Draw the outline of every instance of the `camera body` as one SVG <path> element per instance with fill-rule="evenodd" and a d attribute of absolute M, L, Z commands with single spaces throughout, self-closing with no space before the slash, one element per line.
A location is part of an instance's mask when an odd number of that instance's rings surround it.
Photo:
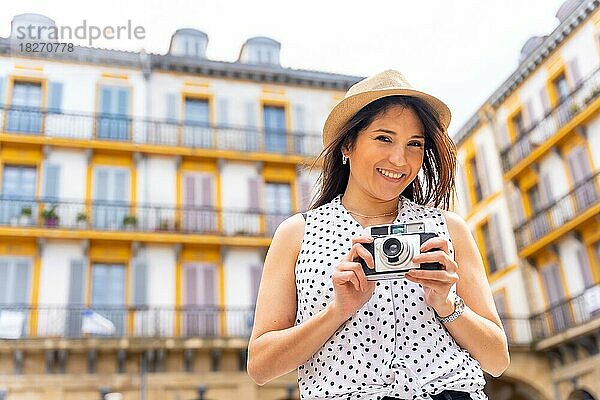
<path fill-rule="evenodd" d="M 375 239 L 370 243 L 361 243 L 373 256 L 375 269 L 369 268 L 364 260 L 360 258 L 362 267 L 368 280 L 398 279 L 404 276 L 406 272 L 413 269 L 438 270 L 442 269 L 441 263 L 428 263 L 416 264 L 411 261 L 414 256 L 421 253 L 420 248 L 422 244 L 430 238 L 438 236 L 433 221 L 425 219 L 420 221 L 403 224 L 392 224 L 378 225 L 365 228 L 366 233 Z M 440 249 L 432 249 L 428 251 L 434 251 Z"/>

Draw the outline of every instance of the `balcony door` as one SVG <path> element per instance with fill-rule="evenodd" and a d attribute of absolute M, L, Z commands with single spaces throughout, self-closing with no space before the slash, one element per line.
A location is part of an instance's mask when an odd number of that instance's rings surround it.
<path fill-rule="evenodd" d="M 93 224 L 95 228 L 100 229 L 116 230 L 123 228 L 123 219 L 129 212 L 129 204 L 130 182 L 129 170 L 125 168 L 101 167 L 96 167 L 94 171 L 93 218 Z"/>
<path fill-rule="evenodd" d="M 217 289 L 218 285 L 217 274 L 217 270 L 215 266 L 211 264 L 190 263 L 183 265 L 183 277 L 184 281 L 183 294 L 183 312 L 184 334 L 187 336 L 217 336 L 219 332 L 218 327 L 219 316 L 218 309 Z"/>
<path fill-rule="evenodd" d="M 287 218 L 291 213 L 292 209 L 291 194 L 291 188 L 289 183 L 266 183 L 265 187 L 266 201 L 266 225 L 267 235 L 272 235 L 281 222 Z"/>
<path fill-rule="evenodd" d="M 115 335 L 122 335 L 125 333 L 126 319 L 127 313 L 125 309 L 125 284 L 126 278 L 125 271 L 125 266 L 121 264 L 101 264 L 100 263 L 92 265 L 92 282 L 91 305 L 92 311 L 109 320 L 115 327 Z"/>
<path fill-rule="evenodd" d="M 215 200 L 214 177 L 211 173 L 191 172 L 183 173 L 182 197 L 183 201 L 182 222 L 183 230 L 190 232 L 214 232 L 217 230 L 216 217 L 216 212 L 214 208 Z"/>
<path fill-rule="evenodd" d="M 558 264 L 553 263 L 547 266 L 543 267 L 542 272 L 543 281 L 545 285 L 546 295 L 549 307 L 549 314 L 551 325 L 551 333 L 554 334 L 563 331 L 569 327 L 570 316 L 569 313 L 569 304 L 565 303 L 564 290 L 561 279 L 560 268 Z"/>
<path fill-rule="evenodd" d="M 569 171 L 573 183 L 575 202 L 580 213 L 592 205 L 597 203 L 600 198 L 594 180 L 590 178 L 593 172 L 588 155 L 585 144 L 581 144 L 572 149 L 567 156 Z"/>
<path fill-rule="evenodd" d="M 192 147 L 202 147 L 206 148 L 211 147 L 211 139 L 209 121 L 209 104 L 207 100 L 199 99 L 193 99 L 189 98 L 185 100 L 185 123 L 183 139 L 184 139 L 184 145 Z"/>
<path fill-rule="evenodd" d="M 287 153 L 286 127 L 285 120 L 285 109 L 281 107 L 265 106 L 263 110 L 264 128 L 265 151 L 270 152 L 283 153 Z"/>
<path fill-rule="evenodd" d="M 34 224 L 37 213 L 37 209 L 35 200 L 37 171 L 36 167 L 9 165 L 4 165 L 2 176 L 2 186 L 0 196 L 0 224 L 27 225 Z"/>
<path fill-rule="evenodd" d="M 0 339 L 5 338 L 17 338 L 24 337 L 27 333 L 27 322 L 29 313 L 31 282 L 31 260 L 27 258 L 18 258 L 0 257 Z"/>
<path fill-rule="evenodd" d="M 129 137 L 129 91 L 127 87 L 109 86 L 105 86 L 100 89 L 100 115 L 98 119 L 97 138 L 105 140 L 126 141 Z"/>
<path fill-rule="evenodd" d="M 26 133 L 39 133 L 41 129 L 42 114 L 40 110 L 41 106 L 41 99 L 42 95 L 41 84 L 37 83 L 21 82 L 15 82 L 12 95 L 10 110 L 7 117 L 7 131 L 21 132 Z"/>

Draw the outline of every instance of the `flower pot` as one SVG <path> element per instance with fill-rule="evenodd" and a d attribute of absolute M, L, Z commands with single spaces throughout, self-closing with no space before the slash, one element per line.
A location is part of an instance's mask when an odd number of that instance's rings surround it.
<path fill-rule="evenodd" d="M 56 228 L 58 226 L 58 222 L 59 222 L 58 218 L 46 218 L 44 222 L 46 227 L 52 228 Z"/>

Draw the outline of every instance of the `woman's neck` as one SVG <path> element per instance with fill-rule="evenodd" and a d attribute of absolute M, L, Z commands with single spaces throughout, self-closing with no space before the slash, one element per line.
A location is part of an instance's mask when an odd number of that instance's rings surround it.
<path fill-rule="evenodd" d="M 375 198 L 361 191 L 353 189 L 352 185 L 348 185 L 342 197 L 342 204 L 349 212 L 353 213 L 362 214 L 363 218 L 366 216 L 377 216 L 386 217 L 395 216 L 395 213 L 398 209 L 399 196 L 392 200 L 383 200 Z"/>

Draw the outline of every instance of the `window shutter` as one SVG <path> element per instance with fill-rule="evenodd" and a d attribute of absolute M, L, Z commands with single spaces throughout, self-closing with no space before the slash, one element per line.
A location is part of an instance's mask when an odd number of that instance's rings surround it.
<path fill-rule="evenodd" d="M 213 176 L 209 174 L 200 174 L 201 184 L 201 194 L 202 206 L 206 206 L 208 207 L 214 205 Z"/>
<path fill-rule="evenodd" d="M 492 241 L 494 248 L 494 254 L 497 264 L 499 270 L 505 267 L 507 263 L 506 258 L 506 251 L 503 238 L 504 237 L 501 224 L 500 217 L 498 213 L 494 213 L 491 217 L 490 222 L 490 233 L 492 236 Z"/>
<path fill-rule="evenodd" d="M 59 199 L 59 187 L 60 167 L 59 165 L 51 164 L 45 164 L 44 195 L 45 199 Z"/>
<path fill-rule="evenodd" d="M 183 186 L 184 193 L 183 197 L 185 205 L 195 205 L 196 200 L 196 196 L 195 181 L 194 175 L 188 173 L 184 175 L 184 188 Z"/>
<path fill-rule="evenodd" d="M 586 149 L 584 144 L 580 144 L 582 145 L 577 146 L 567 155 L 567 159 L 572 179 L 575 184 L 579 183 L 583 181 L 590 176 L 592 172 L 591 167 Z"/>
<path fill-rule="evenodd" d="M 486 160 L 488 159 L 485 146 L 482 142 L 477 147 L 476 161 L 477 167 L 477 171 L 481 186 L 484 199 L 490 195 L 492 190 L 491 183 L 489 178 L 490 174 L 489 174 Z"/>
<path fill-rule="evenodd" d="M 498 143 L 500 150 L 504 150 L 510 143 L 509 134 L 508 135 L 507 125 L 504 121 L 498 125 L 497 132 Z"/>
<path fill-rule="evenodd" d="M 543 203 L 543 207 L 553 202 L 555 198 L 553 193 L 551 179 L 550 175 L 547 171 L 540 176 L 539 188 Z"/>
<path fill-rule="evenodd" d="M 227 126 L 230 124 L 229 119 L 229 102 L 227 98 L 221 97 L 217 99 L 217 124 L 220 126 Z"/>
<path fill-rule="evenodd" d="M 0 106 L 4 106 L 5 102 L 6 92 L 6 78 L 4 77 L 0 77 Z"/>
<path fill-rule="evenodd" d="M 301 180 L 299 183 L 299 191 L 300 197 L 299 202 L 301 211 L 306 211 L 310 207 L 310 203 L 312 198 L 311 187 L 311 183 L 306 180 Z"/>
<path fill-rule="evenodd" d="M 60 113 L 62 108 L 63 83 L 59 82 L 51 82 L 49 86 L 48 101 L 48 111 L 55 113 Z"/>
<path fill-rule="evenodd" d="M 128 171 L 119 169 L 120 170 L 115 170 L 115 200 L 119 201 L 128 202 Z"/>
<path fill-rule="evenodd" d="M 133 270 L 132 273 L 133 280 L 132 281 L 133 305 L 140 306 L 147 305 L 148 301 L 147 297 L 148 283 L 148 273 L 146 260 L 142 257 L 137 257 L 133 260 L 132 265 Z"/>
<path fill-rule="evenodd" d="M 515 220 L 516 225 L 520 225 L 524 220 L 524 210 L 521 196 L 520 191 L 516 188 L 514 184 L 509 184 L 509 190 L 510 204 L 512 205 L 512 209 Z"/>
<path fill-rule="evenodd" d="M 166 111 L 167 113 L 166 118 L 169 123 L 178 123 L 179 118 L 178 117 L 178 95 L 175 93 L 168 93 L 166 100 Z"/>
<path fill-rule="evenodd" d="M 126 116 L 130 113 L 128 112 L 129 108 L 129 93 L 127 89 L 123 88 L 122 88 L 118 90 L 118 108 L 117 113 L 122 116 Z"/>
<path fill-rule="evenodd" d="M 70 263 L 69 292 L 68 297 L 68 301 L 69 305 L 82 305 L 85 303 L 86 273 L 86 264 L 85 260 L 77 259 L 72 259 Z"/>
<path fill-rule="evenodd" d="M 584 248 L 581 247 L 577 249 L 577 259 L 583 281 L 584 281 L 585 288 L 591 287 L 594 283 L 588 258 Z"/>
<path fill-rule="evenodd" d="M 102 87 L 101 90 L 101 107 L 100 112 L 105 114 L 109 114 L 113 112 L 112 107 L 113 102 L 112 101 L 112 95 L 113 91 L 108 87 Z"/>
<path fill-rule="evenodd" d="M 246 123 L 248 127 L 252 127 L 255 128 L 258 126 L 257 119 L 257 109 L 256 102 L 254 101 L 247 101 L 246 104 Z"/>
<path fill-rule="evenodd" d="M 108 200 L 108 171 L 104 168 L 98 168 L 96 171 L 96 187 L 95 200 Z"/>
<path fill-rule="evenodd" d="M 543 111 L 543 118 L 547 115 L 550 110 L 550 104 L 548 94 L 545 87 L 542 87 L 539 93 Z"/>
<path fill-rule="evenodd" d="M 502 293 L 497 293 L 493 295 L 495 305 L 499 315 L 501 318 L 507 316 L 506 314 L 505 301 L 505 297 Z"/>
<path fill-rule="evenodd" d="M 568 62 L 568 65 L 567 72 L 569 75 L 574 86 L 574 88 L 578 87 L 581 82 L 581 77 L 578 64 L 578 60 L 575 56 L 573 59 Z"/>
<path fill-rule="evenodd" d="M 465 212 L 469 211 L 472 205 L 470 199 L 469 186 L 466 173 L 465 167 L 464 165 L 459 168 L 459 181 L 461 201 L 463 205 Z"/>
<path fill-rule="evenodd" d="M 293 108 L 293 128 L 295 133 L 302 133 L 306 131 L 305 120 L 305 107 L 302 105 L 295 105 Z"/>
<path fill-rule="evenodd" d="M 184 282 L 185 286 L 183 302 L 184 305 L 195 305 L 199 302 L 197 300 L 198 292 L 198 285 L 197 287 L 198 279 L 198 264 L 185 264 L 184 267 Z"/>
<path fill-rule="evenodd" d="M 9 301 L 8 297 L 8 293 L 10 284 L 9 279 L 9 269 L 10 267 L 8 258 L 0 258 L 0 304 L 5 304 Z"/>
<path fill-rule="evenodd" d="M 542 269 L 542 273 L 543 279 L 546 289 L 550 306 L 552 306 L 561 301 L 564 298 L 562 284 L 560 281 L 560 276 L 557 264 L 552 264 Z"/>
<path fill-rule="evenodd" d="M 18 304 L 29 304 L 29 292 L 31 276 L 31 264 L 29 260 L 17 259 L 13 266 L 14 270 L 14 280 L 13 284 L 14 290 L 12 297 L 12 302 Z"/>
<path fill-rule="evenodd" d="M 256 265 L 250 266 L 250 273 L 251 295 L 250 304 L 256 305 L 257 298 L 262 274 L 262 268 Z"/>
<path fill-rule="evenodd" d="M 201 288 L 200 297 L 200 304 L 204 306 L 213 306 L 217 304 L 216 291 L 217 280 L 216 277 L 216 268 L 212 265 L 206 264 L 201 266 L 200 271 L 199 277 L 201 280 L 198 285 L 199 288 Z"/>
<path fill-rule="evenodd" d="M 250 177 L 248 181 L 249 193 L 249 208 L 254 211 L 259 210 L 260 208 L 260 199 L 259 195 L 260 189 L 260 185 L 259 178 L 255 177 Z"/>
<path fill-rule="evenodd" d="M 535 121 L 535 116 L 533 111 L 533 107 L 531 99 L 528 99 L 524 104 L 523 112 L 524 120 L 524 130 L 528 130 L 534 125 Z"/>

